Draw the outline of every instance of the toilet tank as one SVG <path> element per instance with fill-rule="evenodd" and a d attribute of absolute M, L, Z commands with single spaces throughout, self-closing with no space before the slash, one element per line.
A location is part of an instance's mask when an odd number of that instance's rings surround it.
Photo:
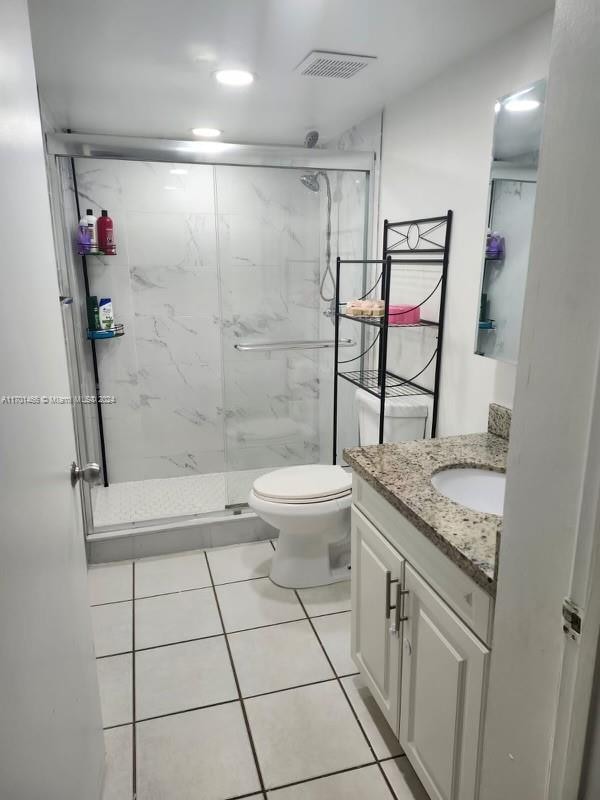
<path fill-rule="evenodd" d="M 393 397 L 387 398 L 385 404 L 384 442 L 398 442 L 430 437 L 433 403 L 433 398 L 426 395 L 413 396 Z M 360 445 L 377 444 L 379 440 L 379 427 L 380 399 L 361 389 L 357 389 L 355 396 L 355 402 L 358 413 L 359 439 Z"/>

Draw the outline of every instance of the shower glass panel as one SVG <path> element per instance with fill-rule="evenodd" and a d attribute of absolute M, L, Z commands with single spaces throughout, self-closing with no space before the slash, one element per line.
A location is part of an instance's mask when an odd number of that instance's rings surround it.
<path fill-rule="evenodd" d="M 78 158 L 74 160 L 75 183 L 66 159 L 62 164 L 65 218 L 71 234 L 76 224 L 75 198 L 82 211 L 107 209 L 116 224 L 117 256 L 87 256 L 89 295 L 112 298 L 115 320 L 126 325 L 123 338 L 96 342 L 100 393 L 117 401 L 102 407 L 108 485 L 91 489 L 94 531 L 223 512 L 229 506 L 244 503 L 255 475 L 286 465 L 331 461 L 333 349 L 308 349 L 308 342 L 333 342 L 333 321 L 325 315 L 334 290 L 330 276 L 325 278 L 328 218 L 331 224 L 331 269 L 335 274 L 335 257 L 364 258 L 366 253 L 368 181 L 365 171 L 328 171 L 332 207 L 329 215 L 325 173 L 320 174 L 314 192 L 299 179 L 307 171 L 291 168 L 228 166 Z M 101 460 L 97 420 L 91 413 L 87 421 L 88 460 Z M 93 369 L 90 344 L 81 342 L 82 381 L 89 385 Z M 350 357 L 361 352 L 360 329 L 342 332 L 356 343 L 344 351 Z M 81 340 L 85 335 L 85 288 L 79 279 L 79 301 Z M 82 276 L 82 261 L 73 253 L 73 274 Z M 357 270 L 356 295 L 362 290 L 362 271 Z M 347 418 L 350 440 L 356 423 Z"/>
<path fill-rule="evenodd" d="M 216 168 L 218 229 L 222 307 L 224 417 L 228 504 L 245 503 L 253 478 L 271 469 L 301 464 L 331 463 L 333 396 L 333 319 L 325 315 L 334 296 L 335 257 L 365 258 L 367 185 L 365 173 L 333 171 L 325 172 L 221 166 Z M 357 325 L 349 332 L 357 346 L 344 349 L 344 354 L 359 354 L 360 332 Z M 362 281 L 356 288 L 357 297 L 362 287 Z M 327 251 L 331 253 L 327 273 Z M 328 203 L 328 183 L 332 206 Z"/>

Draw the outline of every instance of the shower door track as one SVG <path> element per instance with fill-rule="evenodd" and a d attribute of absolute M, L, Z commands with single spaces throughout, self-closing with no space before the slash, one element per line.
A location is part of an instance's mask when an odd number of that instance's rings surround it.
<path fill-rule="evenodd" d="M 231 143 L 160 139 L 99 134 L 57 133 L 46 133 L 46 148 L 49 155 L 77 158 L 112 159 L 139 161 L 237 166 L 257 166 L 287 168 L 336 170 L 365 172 L 372 176 L 375 163 L 375 153 L 368 151 L 351 151 L 300 147 L 252 145 Z"/>

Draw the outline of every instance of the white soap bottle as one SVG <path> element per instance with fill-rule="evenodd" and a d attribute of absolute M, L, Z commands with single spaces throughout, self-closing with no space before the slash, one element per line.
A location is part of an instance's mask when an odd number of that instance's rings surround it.
<path fill-rule="evenodd" d="M 82 218 L 85 220 L 89 230 L 90 236 L 90 253 L 97 253 L 98 251 L 97 219 L 94 215 L 92 209 L 87 209 L 84 217 Z"/>

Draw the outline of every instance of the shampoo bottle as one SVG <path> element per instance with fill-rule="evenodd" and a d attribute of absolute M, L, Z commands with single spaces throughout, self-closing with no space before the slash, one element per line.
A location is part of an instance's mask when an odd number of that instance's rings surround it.
<path fill-rule="evenodd" d="M 116 255 L 116 245 L 114 239 L 113 221 L 108 215 L 107 210 L 103 209 L 101 212 L 101 216 L 97 222 L 98 244 L 99 250 L 106 255 Z"/>

